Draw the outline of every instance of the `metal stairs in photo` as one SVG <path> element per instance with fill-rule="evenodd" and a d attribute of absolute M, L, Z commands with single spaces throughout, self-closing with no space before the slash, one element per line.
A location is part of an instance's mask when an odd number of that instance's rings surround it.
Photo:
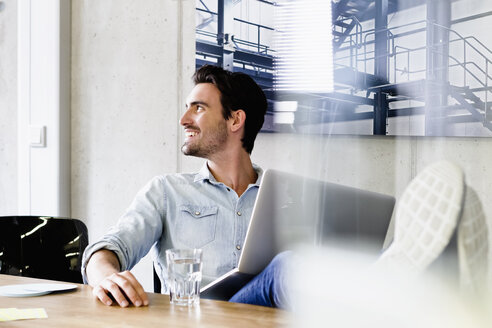
<path fill-rule="evenodd" d="M 405 23 L 398 26 L 391 26 L 384 29 L 387 33 L 386 76 L 376 75 L 376 34 L 381 32 L 367 22 L 375 19 L 377 14 L 376 1 L 366 0 L 332 0 L 332 23 L 334 62 L 334 92 L 322 94 L 309 93 L 301 95 L 273 92 L 275 49 L 261 41 L 260 34 L 272 32 L 274 28 L 250 22 L 234 17 L 234 23 L 256 29 L 258 36 L 253 40 L 244 40 L 231 36 L 228 50 L 233 53 L 234 69 L 252 76 L 265 92 L 269 101 L 269 113 L 273 114 L 273 104 L 278 101 L 298 100 L 298 110 L 295 114 L 297 125 L 328 122 L 341 122 L 359 120 L 374 120 L 382 98 L 384 103 L 382 107 L 385 117 L 424 115 L 427 119 L 447 125 L 457 123 L 481 123 L 487 130 L 492 131 L 492 78 L 489 73 L 492 69 L 492 51 L 473 36 L 462 36 L 452 29 L 426 20 Z M 203 18 L 197 27 L 196 54 L 196 67 L 208 63 L 218 63 L 225 50 L 220 42 L 218 33 L 214 28 L 218 13 L 213 12 L 200 0 L 203 8 L 196 8 Z M 427 0 L 387 0 L 386 16 L 403 10 L 426 4 Z M 438 30 L 441 36 L 448 35 L 447 50 L 443 53 L 443 44 L 428 44 L 426 38 L 430 30 Z M 410 47 L 399 39 L 408 36 L 418 41 Z M 428 61 L 437 59 L 437 64 L 427 65 Z M 275 2 L 268 2 L 273 8 Z M 417 37 L 419 32 L 424 37 Z M 440 98 L 436 103 L 433 98 Z"/>

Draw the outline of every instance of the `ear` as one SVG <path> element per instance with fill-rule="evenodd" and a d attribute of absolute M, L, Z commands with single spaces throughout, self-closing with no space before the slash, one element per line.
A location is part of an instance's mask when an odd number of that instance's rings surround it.
<path fill-rule="evenodd" d="M 230 127 L 232 132 L 236 132 L 240 130 L 244 127 L 246 119 L 246 114 L 243 110 L 239 109 L 239 110 L 232 111 L 232 117 L 230 120 Z"/>

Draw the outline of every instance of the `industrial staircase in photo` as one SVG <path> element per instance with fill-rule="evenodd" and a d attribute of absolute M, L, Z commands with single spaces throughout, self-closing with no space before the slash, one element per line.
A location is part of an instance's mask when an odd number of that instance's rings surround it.
<path fill-rule="evenodd" d="M 235 24 L 245 24 L 258 30 L 256 40 L 242 40 L 231 36 L 227 46 L 234 51 L 234 71 L 242 71 L 252 76 L 265 92 L 269 101 L 269 115 L 272 111 L 275 101 L 298 100 L 298 109 L 295 113 L 295 126 L 300 128 L 304 125 L 365 120 L 376 120 L 376 112 L 381 109 L 386 118 L 419 115 L 425 115 L 426 125 L 440 127 L 434 131 L 426 129 L 425 134 L 434 135 L 453 134 L 452 127 L 457 123 L 480 123 L 488 132 L 492 131 L 492 103 L 491 50 L 473 36 L 464 37 L 450 28 L 425 20 L 390 27 L 383 30 L 387 37 L 387 51 L 385 60 L 387 72 L 385 77 L 376 75 L 375 35 L 382 30 L 364 28 L 369 20 L 375 20 L 377 15 L 375 1 L 359 0 L 332 1 L 332 21 L 335 92 L 320 94 L 305 94 L 301 99 L 292 95 L 273 92 L 273 65 L 275 50 L 270 45 L 262 43 L 261 33 L 271 33 L 274 28 L 234 18 Z M 216 30 L 211 29 L 211 25 L 216 19 L 217 13 L 210 11 L 202 1 L 197 11 L 203 17 L 197 28 L 196 59 L 197 67 L 207 63 L 218 63 L 225 47 L 218 42 L 221 37 Z M 394 14 L 402 10 L 425 4 L 425 0 L 402 1 L 388 0 L 387 15 Z M 448 44 L 426 44 L 426 35 L 433 29 L 449 36 Z M 422 43 L 409 46 L 400 40 L 420 34 Z M 380 126 L 378 131 L 374 130 L 373 134 L 387 134 L 386 126 Z M 428 61 L 439 60 L 429 71 Z M 382 108 L 378 108 L 381 103 L 378 99 L 383 99 Z"/>
<path fill-rule="evenodd" d="M 218 13 L 210 10 L 203 0 L 199 0 L 199 5 L 196 9 L 201 18 L 198 23 L 196 30 L 197 37 L 196 44 L 196 68 L 200 67 L 205 64 L 218 64 L 225 47 L 230 48 L 233 52 L 235 71 L 241 71 L 251 76 L 270 97 L 273 98 L 272 90 L 273 86 L 273 60 L 275 51 L 270 46 L 262 42 L 262 35 L 266 33 L 273 33 L 273 27 L 263 25 L 251 22 L 238 18 L 234 18 L 234 23 L 240 25 L 255 29 L 256 31 L 256 40 L 246 40 L 238 38 L 233 35 L 225 41 L 225 45 L 221 45 L 223 36 L 217 31 L 217 20 Z"/>
<path fill-rule="evenodd" d="M 375 59 L 374 48 L 374 40 L 375 30 L 364 30 L 362 23 L 375 18 L 375 1 L 340 0 L 333 3 L 332 7 L 334 63 L 334 79 L 337 96 L 329 95 L 330 99 L 346 100 L 342 115 L 339 104 L 325 102 L 325 111 L 338 113 L 327 114 L 320 111 L 317 118 L 329 122 L 368 119 L 374 119 L 374 104 L 367 100 L 375 100 L 377 93 L 383 93 L 387 98 L 388 105 L 386 117 L 417 115 L 426 115 L 426 120 L 439 127 L 435 135 L 454 134 L 446 129 L 455 123 L 480 122 L 487 130 L 492 131 L 492 116 L 490 112 L 492 91 L 490 68 L 492 53 L 487 47 L 473 36 L 464 37 L 452 29 L 427 21 L 423 21 L 387 28 L 388 46 L 387 60 L 388 70 L 387 77 L 375 76 L 374 71 Z M 433 29 L 449 34 L 448 52 L 442 52 L 443 44 L 426 44 L 426 34 L 422 39 L 422 44 L 406 48 L 399 44 L 399 38 L 428 31 Z M 445 72 L 446 78 L 437 79 L 425 68 L 414 68 L 416 60 L 420 55 L 420 62 L 430 61 L 431 56 L 445 57 L 440 67 L 433 67 L 434 72 Z M 425 3 L 425 1 L 393 1 L 388 1 L 387 15 L 392 13 Z M 437 105 L 432 102 L 433 98 L 441 98 Z M 413 106 L 402 106 L 397 103 L 411 103 Z M 307 122 L 313 118 L 310 114 L 310 118 L 301 120 Z M 450 45 L 454 47 L 452 53 L 449 52 Z M 459 58 L 454 53 L 462 54 Z"/>
<path fill-rule="evenodd" d="M 474 37 L 464 37 L 451 29 L 425 21 L 421 21 L 410 24 L 431 25 L 440 29 L 446 29 L 450 35 L 448 48 L 451 44 L 454 48 L 453 54 L 439 52 L 436 47 L 442 48 L 444 44 L 416 46 L 411 49 L 397 46 L 397 41 L 391 31 L 399 27 L 387 29 L 391 35 L 388 41 L 391 45 L 389 55 L 392 66 L 390 70 L 390 77 L 388 83 L 374 83 L 366 89 L 371 93 L 380 92 L 388 95 L 388 102 L 395 104 L 400 101 L 414 100 L 422 106 L 403 108 L 396 106 L 388 111 L 388 117 L 407 115 L 426 114 L 426 119 L 434 120 L 436 124 L 445 127 L 455 123 L 480 122 L 487 130 L 492 131 L 491 101 L 492 89 L 490 67 L 492 54 L 491 50 Z M 420 58 L 428 58 L 434 54 L 445 58 L 445 65 L 434 67 L 434 71 L 442 71 L 446 73 L 447 79 L 437 79 L 426 74 L 426 69 L 413 69 L 412 54 L 417 58 L 420 52 Z M 443 101 L 437 104 L 426 103 L 439 96 Z M 360 60 L 365 63 L 368 52 L 364 50 L 357 55 L 366 58 Z M 350 68 L 359 73 L 365 73 L 364 68 Z M 407 76 L 406 81 L 402 80 L 400 76 Z M 361 88 L 357 84 L 353 83 L 354 88 Z M 447 135 L 445 128 L 440 134 Z M 460 59 L 454 54 L 462 54 Z M 369 80 L 376 80 L 372 76 Z"/>

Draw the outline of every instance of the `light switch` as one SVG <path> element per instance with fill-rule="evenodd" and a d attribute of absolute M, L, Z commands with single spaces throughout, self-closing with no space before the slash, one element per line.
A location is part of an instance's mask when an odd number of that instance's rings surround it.
<path fill-rule="evenodd" d="M 30 126 L 29 131 L 29 138 L 30 146 L 33 147 L 46 147 L 46 127 L 44 126 Z"/>

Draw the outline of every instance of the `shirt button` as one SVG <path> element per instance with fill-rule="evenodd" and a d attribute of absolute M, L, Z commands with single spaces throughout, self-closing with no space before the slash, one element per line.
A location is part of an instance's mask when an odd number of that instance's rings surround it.
<path fill-rule="evenodd" d="M 236 245 L 236 249 L 239 250 L 241 249 L 241 246 L 240 245 Z"/>
<path fill-rule="evenodd" d="M 198 212 L 197 210 L 195 213 L 196 216 L 199 216 L 200 214 L 199 210 Z"/>
<path fill-rule="evenodd" d="M 237 211 L 237 215 L 240 216 L 243 214 L 239 211 Z"/>

